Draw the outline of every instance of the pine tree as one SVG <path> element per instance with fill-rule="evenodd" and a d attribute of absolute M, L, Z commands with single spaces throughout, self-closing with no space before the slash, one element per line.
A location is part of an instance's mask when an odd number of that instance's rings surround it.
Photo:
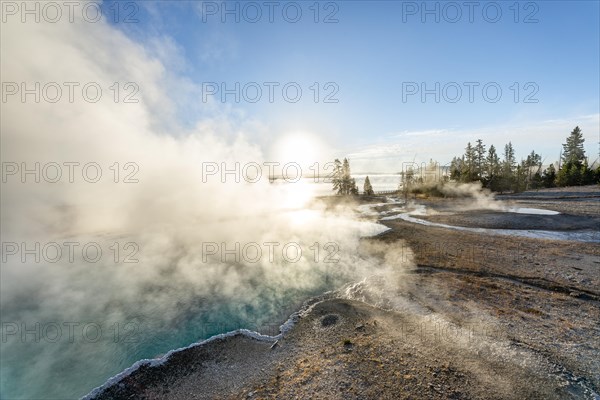
<path fill-rule="evenodd" d="M 522 166 L 526 174 L 526 178 L 525 189 L 528 189 L 532 180 L 534 175 L 539 173 L 542 163 L 541 156 L 533 151 L 528 155 L 526 160 L 522 161 Z"/>
<path fill-rule="evenodd" d="M 450 179 L 457 181 L 460 181 L 463 167 L 462 159 L 459 157 L 454 157 L 451 162 L 450 167 Z"/>
<path fill-rule="evenodd" d="M 565 164 L 570 163 L 579 163 L 583 161 L 585 157 L 585 153 L 583 145 L 585 140 L 582 135 L 581 129 L 577 125 L 567 138 L 565 144 L 563 144 L 563 150 L 562 159 Z"/>
<path fill-rule="evenodd" d="M 515 176 L 514 176 L 516 165 L 515 154 L 514 149 L 510 141 L 509 143 L 505 145 L 504 152 L 504 158 L 502 164 L 502 168 L 500 181 L 499 188 L 500 192 L 508 190 L 513 189 L 515 181 Z"/>
<path fill-rule="evenodd" d="M 364 187 L 363 190 L 365 195 L 370 196 L 374 195 L 374 192 L 368 176 L 367 176 L 364 183 Z"/>
<path fill-rule="evenodd" d="M 342 175 L 343 173 L 342 180 L 343 194 L 346 195 L 351 194 L 351 192 L 355 184 L 353 185 L 351 177 L 350 168 L 349 162 L 347 158 L 344 158 L 343 164 L 342 167 Z"/>
<path fill-rule="evenodd" d="M 516 164 L 515 155 L 514 149 L 511 142 L 509 142 L 509 143 L 505 145 L 504 153 L 503 168 L 505 174 L 513 174 L 515 169 Z"/>
<path fill-rule="evenodd" d="M 532 149 L 532 152 L 528 155 L 526 160 L 525 161 L 525 165 L 530 168 L 535 167 L 540 167 L 542 162 L 541 157 L 540 155 L 536 153 Z"/>
<path fill-rule="evenodd" d="M 486 150 L 484 145 L 481 139 L 477 139 L 476 144 L 474 149 L 475 151 L 475 179 L 480 179 L 484 175 L 486 160 L 485 152 Z"/>
<path fill-rule="evenodd" d="M 543 179 L 541 174 L 538 170 L 531 178 L 531 180 L 529 183 L 529 187 L 533 189 L 538 189 L 542 187 L 543 187 Z"/>
<path fill-rule="evenodd" d="M 556 171 L 554 165 L 555 164 L 550 164 L 548 168 L 544 170 L 542 177 L 542 180 L 544 187 L 550 188 L 555 186 L 556 180 Z"/>
<path fill-rule="evenodd" d="M 581 184 L 583 185 L 587 185 L 594 184 L 594 172 L 593 170 L 589 168 L 588 164 L 587 159 L 584 159 L 580 169 L 581 177 Z"/>
<path fill-rule="evenodd" d="M 350 179 L 349 194 L 353 195 L 357 195 L 359 194 L 359 190 L 354 177 Z"/>
<path fill-rule="evenodd" d="M 491 145 L 488 151 L 488 155 L 486 159 L 486 168 L 487 166 L 486 175 L 489 177 L 497 176 L 500 172 L 500 161 L 498 156 L 494 145 Z"/>
<path fill-rule="evenodd" d="M 556 182 L 558 186 L 569 186 L 586 184 L 590 179 L 592 173 L 587 171 L 589 170 L 583 146 L 584 140 L 580 127 L 576 126 L 563 145 L 562 159 L 563 163 L 557 175 Z"/>
<path fill-rule="evenodd" d="M 343 194 L 343 173 L 342 164 L 339 159 L 335 159 L 334 164 L 334 169 L 331 176 L 333 185 L 333 190 L 339 195 Z"/>
<path fill-rule="evenodd" d="M 521 161 L 521 165 L 517 165 L 514 179 L 512 189 L 516 193 L 521 192 L 525 190 L 527 185 L 527 171 L 525 166 L 525 161 Z"/>
<path fill-rule="evenodd" d="M 468 182 L 475 180 L 475 174 L 476 154 L 475 149 L 469 141 L 465 150 L 463 172 L 463 181 Z"/>
<path fill-rule="evenodd" d="M 353 178 L 351 178 L 349 161 L 346 157 L 342 163 L 337 158 L 334 162 L 334 170 L 332 176 L 333 190 L 337 192 L 338 195 L 358 194 L 358 188 Z"/>
<path fill-rule="evenodd" d="M 488 151 L 488 154 L 486 158 L 485 185 L 488 188 L 493 191 L 499 190 L 500 176 L 500 160 L 497 154 L 495 146 L 491 145 Z"/>
<path fill-rule="evenodd" d="M 579 162 L 566 162 L 561 168 L 558 172 L 556 179 L 557 186 L 577 186 L 582 184 L 582 172 L 581 168 L 583 164 Z"/>

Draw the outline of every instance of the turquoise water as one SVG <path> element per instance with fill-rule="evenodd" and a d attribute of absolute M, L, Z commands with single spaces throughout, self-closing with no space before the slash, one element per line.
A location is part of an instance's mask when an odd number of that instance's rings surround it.
<path fill-rule="evenodd" d="M 312 251 L 307 251 L 299 262 L 261 262 L 257 264 L 242 262 L 199 261 L 202 257 L 193 241 L 187 239 L 180 243 L 153 238 L 145 239 L 154 252 L 140 254 L 140 262 L 132 265 L 117 264 L 49 266 L 19 265 L 20 271 L 3 272 L 3 277 L 20 284 L 22 295 L 2 302 L 1 397 L 8 399 L 78 399 L 139 360 L 158 357 L 173 349 L 183 347 L 217 334 L 244 328 L 270 335 L 277 335 L 279 327 L 307 298 L 361 279 L 378 267 L 375 262 L 358 254 L 360 237 L 378 233 L 385 229 L 381 225 L 342 218 L 330 218 L 319 215 L 305 228 L 301 225 L 312 217 L 302 215 L 291 236 L 307 250 L 315 238 L 314 230 L 327 231 L 327 235 L 316 238 L 322 245 L 331 234 L 336 237 L 341 246 L 337 263 L 323 263 L 324 252 L 317 261 Z M 44 285 L 28 287 L 18 276 L 29 277 L 35 274 Z M 265 239 L 256 232 L 258 242 Z"/>
<path fill-rule="evenodd" d="M 157 314 L 136 314 L 134 309 L 122 307 L 128 310 L 119 323 L 90 317 L 86 331 L 78 328 L 86 323 L 77 326 L 73 325 L 73 336 L 69 339 L 67 330 L 68 325 L 58 324 L 63 330 L 63 336 L 56 341 L 55 319 L 42 322 L 40 326 L 40 336 L 36 338 L 31 332 L 22 339 L 6 335 L 7 343 L 2 343 L 2 398 L 78 398 L 138 360 L 157 357 L 172 349 L 182 347 L 217 334 L 243 328 L 254 330 L 272 335 L 277 333 L 279 325 L 285 321 L 294 308 L 307 298 L 333 288 L 344 280 L 334 271 L 330 277 L 323 275 L 322 284 L 298 290 L 291 289 L 282 291 L 275 287 L 261 286 L 261 282 L 253 282 L 260 294 L 249 303 L 239 300 L 232 300 L 216 294 L 211 298 L 198 298 L 192 303 L 181 303 L 179 312 L 166 318 L 157 310 Z M 163 301 L 177 304 L 176 290 L 164 289 L 170 292 Z M 25 326 L 32 332 L 36 323 L 32 321 Z M 97 340 L 97 323 L 104 334 Z M 22 323 L 25 319 L 13 318 Z"/>

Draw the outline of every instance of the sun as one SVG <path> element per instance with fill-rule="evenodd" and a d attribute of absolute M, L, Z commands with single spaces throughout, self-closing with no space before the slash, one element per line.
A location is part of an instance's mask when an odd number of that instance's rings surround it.
<path fill-rule="evenodd" d="M 291 133 L 284 136 L 276 142 L 275 149 L 277 160 L 283 163 L 289 163 L 294 162 L 299 164 L 303 170 L 317 163 L 323 163 L 321 159 L 323 150 L 323 146 L 318 138 L 314 135 L 307 133 Z"/>

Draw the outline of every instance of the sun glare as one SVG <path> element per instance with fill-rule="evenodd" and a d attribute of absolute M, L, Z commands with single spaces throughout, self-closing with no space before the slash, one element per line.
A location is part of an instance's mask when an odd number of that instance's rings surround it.
<path fill-rule="evenodd" d="M 305 207 L 314 196 L 314 188 L 306 180 L 302 179 L 296 182 L 282 184 L 280 189 L 284 191 L 284 199 L 282 205 L 284 209 L 297 209 Z"/>
<path fill-rule="evenodd" d="M 275 149 L 277 158 L 283 163 L 296 162 L 304 169 L 318 162 L 323 164 L 323 160 L 320 159 L 322 151 L 322 146 L 317 138 L 311 134 L 303 133 L 293 133 L 285 136 L 277 142 Z"/>

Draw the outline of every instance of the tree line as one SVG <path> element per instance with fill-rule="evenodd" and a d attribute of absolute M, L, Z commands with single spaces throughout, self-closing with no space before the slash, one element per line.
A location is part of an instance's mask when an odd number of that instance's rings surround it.
<path fill-rule="evenodd" d="M 484 187 L 496 192 L 519 192 L 531 189 L 585 185 L 600 183 L 600 165 L 596 165 L 595 169 L 589 165 L 584 148 L 584 139 L 581 130 L 577 125 L 570 134 L 563 145 L 557 169 L 554 163 L 542 170 L 544 161 L 541 155 L 532 150 L 525 159 L 517 162 L 513 145 L 510 141 L 504 146 L 501 156 L 494 145 L 486 146 L 481 139 L 476 139 L 475 144 L 467 143 L 464 154 L 453 158 L 447 172 L 438 177 L 439 181 L 472 182 L 480 181 Z M 338 158 L 334 162 L 334 170 L 331 176 L 334 191 L 340 195 L 359 195 L 359 190 L 355 181 L 351 176 L 349 160 L 345 158 L 342 163 Z M 427 171 L 421 171 L 421 176 L 417 178 L 417 171 L 410 169 L 401 173 L 401 186 L 405 191 L 415 184 L 425 183 L 422 173 Z M 363 188 L 363 194 L 371 196 L 375 193 L 367 175 Z M 436 162 L 430 161 L 430 170 L 439 169 Z"/>
<path fill-rule="evenodd" d="M 557 170 L 553 162 L 546 168 L 542 170 L 543 160 L 541 155 L 533 151 L 518 163 L 515 157 L 515 151 L 511 142 L 505 144 L 501 158 L 495 146 L 491 145 L 488 150 L 480 138 L 473 144 L 467 143 L 464 154 L 453 158 L 449 170 L 449 176 L 451 180 L 462 182 L 469 182 L 480 181 L 484 187 L 497 192 L 504 192 L 508 191 L 519 192 L 524 190 L 560 186 L 574 186 L 600 183 L 600 165 L 595 170 L 590 167 L 583 147 L 584 139 L 581 130 L 577 125 L 564 142 Z"/>

